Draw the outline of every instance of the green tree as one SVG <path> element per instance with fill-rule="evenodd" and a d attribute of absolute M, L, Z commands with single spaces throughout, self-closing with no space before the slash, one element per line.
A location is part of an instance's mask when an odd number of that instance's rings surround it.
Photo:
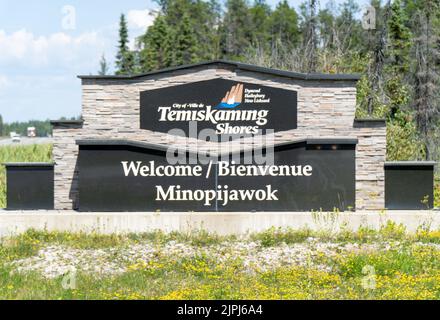
<path fill-rule="evenodd" d="M 437 0 L 421 0 L 422 6 L 417 10 L 415 22 L 414 26 L 415 34 L 413 49 L 414 62 L 413 73 L 414 99 L 413 104 L 415 112 L 415 117 L 418 131 L 424 142 L 426 154 L 426 159 L 431 159 L 431 148 L 438 148 L 438 141 L 432 140 L 433 133 L 438 130 L 437 126 L 439 121 L 440 108 L 439 107 L 439 92 L 440 79 L 438 66 L 440 53 L 439 47 L 440 39 L 439 17 L 440 5 Z"/>
<path fill-rule="evenodd" d="M 391 6 L 391 13 L 388 25 L 389 42 L 388 45 L 387 64 L 385 68 L 387 76 L 386 83 L 386 90 L 389 100 L 390 118 L 395 118 L 397 114 L 409 101 L 409 88 L 406 79 L 409 71 L 410 63 L 410 59 L 409 55 L 411 46 L 411 33 L 407 25 L 409 22 L 405 12 L 403 8 L 401 0 L 394 0 Z"/>
<path fill-rule="evenodd" d="M 423 143 L 420 139 L 414 122 L 410 115 L 406 113 L 398 111 L 393 118 L 387 124 L 387 161 L 394 161 L 417 160 L 422 160 L 425 156 L 425 152 Z"/>
<path fill-rule="evenodd" d="M 196 43 L 195 51 L 196 59 L 197 61 L 215 59 L 220 57 L 220 35 L 221 13 L 221 7 L 217 0 L 211 0 L 207 1 L 199 0 L 191 0 L 187 13 L 189 17 L 191 26 L 192 27 Z"/>
<path fill-rule="evenodd" d="M 173 50 L 172 44 L 173 36 L 171 29 L 168 25 L 164 16 L 161 13 L 155 20 L 153 25 L 148 28 L 147 32 L 138 39 L 138 41 L 141 45 L 142 48 L 139 54 L 140 56 L 140 67 L 142 72 L 148 72 L 148 71 L 160 69 L 168 67 L 172 64 L 173 58 L 172 56 Z"/>
<path fill-rule="evenodd" d="M 161 8 L 161 12 L 164 16 L 168 25 L 176 36 L 179 33 L 184 15 L 187 15 L 189 19 L 189 25 L 192 30 L 196 43 L 195 50 L 196 60 L 203 60 L 218 58 L 219 48 L 219 37 L 220 13 L 221 9 L 217 1 L 213 0 L 206 1 L 200 0 L 166 0 Z"/>
<path fill-rule="evenodd" d="M 52 133 L 52 127 L 49 120 L 42 121 L 38 120 L 29 120 L 31 121 L 21 122 L 4 123 L 4 129 L 3 131 L 4 135 L 8 135 L 12 132 L 15 132 L 23 136 L 27 136 L 27 127 L 35 127 L 37 136 L 44 137 Z"/>
<path fill-rule="evenodd" d="M 183 61 L 193 62 L 212 59 L 219 58 L 220 54 L 220 38 L 219 34 L 220 16 L 220 7 L 217 0 L 204 1 L 202 0 L 162 0 L 158 2 L 160 6 L 160 12 L 153 24 L 146 30 L 145 34 L 137 39 L 140 50 L 139 56 L 140 66 L 142 71 L 147 71 L 179 64 Z"/>
<path fill-rule="evenodd" d="M 116 58 L 116 74 L 120 75 L 124 75 L 133 73 L 135 66 L 135 58 L 134 53 L 129 50 L 128 44 L 129 44 L 127 23 L 124 14 L 121 14 L 120 18 L 119 29 L 119 37 L 118 50 Z"/>
<path fill-rule="evenodd" d="M 411 46 L 411 33 L 408 27 L 409 20 L 403 8 L 401 0 L 394 0 L 391 6 L 391 14 L 388 25 L 389 29 L 389 53 L 390 63 L 394 72 L 403 73 L 407 73 L 409 69 L 409 53 Z"/>
<path fill-rule="evenodd" d="M 290 47 L 298 45 L 300 38 L 300 34 L 298 26 L 298 15 L 294 8 L 289 6 L 287 0 L 281 0 L 277 5 L 275 9 L 270 17 L 268 22 L 269 26 L 270 38 L 273 44 L 274 42 L 279 41 L 285 44 Z"/>
<path fill-rule="evenodd" d="M 197 42 L 194 33 L 194 31 L 191 25 L 190 19 L 188 14 L 184 14 L 179 24 L 179 27 L 174 39 L 173 62 L 174 65 L 181 65 L 193 63 L 197 60 L 196 49 Z"/>
<path fill-rule="evenodd" d="M 226 0 L 226 11 L 224 15 L 222 27 L 222 49 L 224 57 L 228 59 L 241 59 L 241 58 L 251 44 L 253 36 L 252 23 L 252 17 L 251 17 L 248 4 L 246 0 Z"/>
<path fill-rule="evenodd" d="M 253 6 L 249 10 L 252 23 L 252 27 L 254 31 L 252 34 L 252 40 L 251 38 L 253 44 L 262 45 L 266 45 L 269 39 L 268 23 L 271 17 L 271 7 L 267 4 L 265 0 L 255 0 Z"/>
<path fill-rule="evenodd" d="M 418 11 L 422 9 L 423 9 L 424 1 L 425 0 L 402 0 L 403 8 L 403 9 L 408 17 L 415 17 Z"/>

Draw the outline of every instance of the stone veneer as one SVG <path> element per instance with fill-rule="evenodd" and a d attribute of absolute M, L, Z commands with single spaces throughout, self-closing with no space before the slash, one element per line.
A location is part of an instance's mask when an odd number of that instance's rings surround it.
<path fill-rule="evenodd" d="M 78 174 L 76 168 L 78 149 L 75 141 L 79 139 L 122 139 L 161 144 L 189 144 L 191 148 L 206 150 L 218 148 L 218 143 L 198 141 L 194 139 L 171 137 L 166 134 L 140 129 L 139 110 L 139 99 L 141 91 L 178 85 L 198 81 L 220 78 L 253 83 L 298 91 L 298 129 L 281 132 L 276 132 L 273 136 L 275 143 L 291 141 L 307 137 L 313 138 L 336 137 L 357 138 L 359 142 L 356 148 L 356 209 L 376 210 L 384 208 L 384 166 L 386 151 L 386 128 L 383 122 L 355 122 L 356 94 L 356 80 L 306 80 L 255 71 L 250 71 L 223 64 L 212 64 L 147 75 L 130 79 L 104 78 L 82 78 L 82 115 L 83 123 L 72 123 L 54 122 L 54 144 L 53 155 L 55 163 L 55 209 L 76 209 L 78 204 L 77 179 Z M 244 145 L 249 146 L 249 138 L 226 143 L 232 150 Z"/>

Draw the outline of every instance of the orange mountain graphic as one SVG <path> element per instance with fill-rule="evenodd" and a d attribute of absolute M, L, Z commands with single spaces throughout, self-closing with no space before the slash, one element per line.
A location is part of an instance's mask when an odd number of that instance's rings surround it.
<path fill-rule="evenodd" d="M 232 87 L 226 94 L 219 105 L 218 108 L 234 108 L 242 103 L 243 93 L 243 84 L 239 84 L 232 86 Z"/>

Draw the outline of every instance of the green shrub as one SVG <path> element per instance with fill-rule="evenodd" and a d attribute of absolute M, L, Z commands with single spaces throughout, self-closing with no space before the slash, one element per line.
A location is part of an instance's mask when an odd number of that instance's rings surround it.
<path fill-rule="evenodd" d="M 302 242 L 306 240 L 307 238 L 311 237 L 313 233 L 310 229 L 306 229 L 294 230 L 290 228 L 277 228 L 273 227 L 265 231 L 259 233 L 255 233 L 250 236 L 251 239 L 255 241 L 261 241 L 261 244 L 266 247 L 278 245 L 282 243 L 288 244 Z"/>
<path fill-rule="evenodd" d="M 417 134 L 417 130 L 413 121 L 409 118 L 403 119 L 404 115 L 397 115 L 396 119 L 392 120 L 387 123 L 387 161 L 396 161 L 417 160 L 425 158 L 425 153 L 424 146 Z"/>
<path fill-rule="evenodd" d="M 385 238 L 389 239 L 393 239 L 400 240 L 405 238 L 406 232 L 406 227 L 402 224 L 398 224 L 393 221 L 388 220 L 386 224 L 382 225 L 380 229 L 379 230 L 379 235 Z"/>

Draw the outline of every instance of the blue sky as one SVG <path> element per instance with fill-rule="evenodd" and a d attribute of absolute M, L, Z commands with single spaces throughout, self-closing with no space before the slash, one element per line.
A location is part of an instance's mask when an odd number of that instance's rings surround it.
<path fill-rule="evenodd" d="M 75 77 L 79 74 L 96 74 L 99 67 L 100 56 L 104 53 L 113 70 L 114 58 L 116 51 L 119 14 L 123 12 L 127 15 L 130 37 L 133 39 L 141 34 L 154 19 L 149 13 L 157 7 L 153 0 L 129 0 L 119 1 L 97 0 L 74 0 L 68 1 L 42 0 L 37 1 L 9 0 L 0 0 L 0 112 L 5 122 L 22 121 L 33 119 L 57 119 L 63 116 L 69 117 L 80 115 L 81 109 L 81 91 L 80 80 Z M 301 1 L 290 0 L 289 3 L 297 7 Z M 270 5 L 276 4 L 278 0 L 267 0 Z M 368 0 L 359 0 L 361 6 Z M 328 1 L 321 0 L 321 7 Z M 336 0 L 336 4 L 344 1 Z"/>

